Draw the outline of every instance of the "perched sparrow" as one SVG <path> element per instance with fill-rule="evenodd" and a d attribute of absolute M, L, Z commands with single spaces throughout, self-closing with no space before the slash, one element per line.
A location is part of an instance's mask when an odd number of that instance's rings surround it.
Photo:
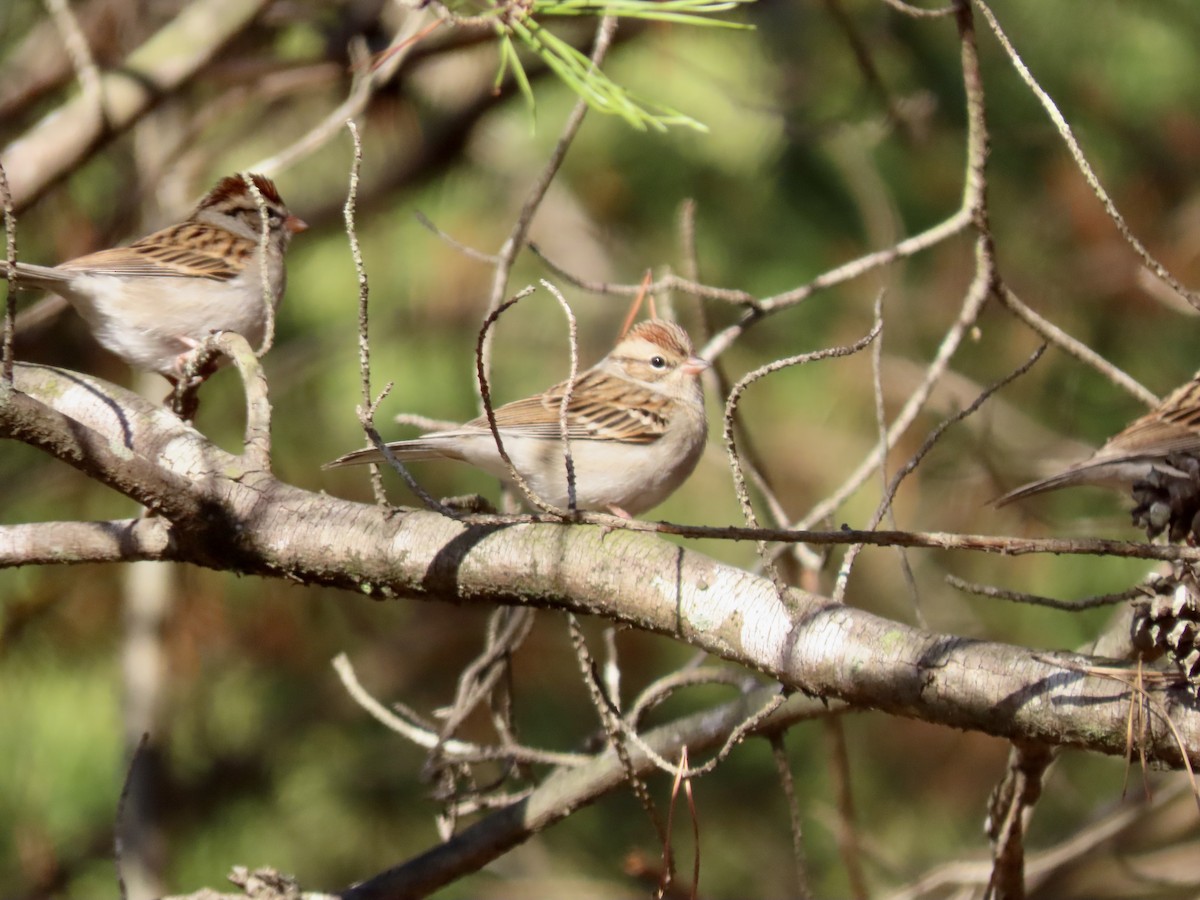
<path fill-rule="evenodd" d="M 1039 493 L 1077 485 L 1097 485 L 1132 491 L 1138 505 L 1133 512 L 1135 523 L 1145 526 L 1151 537 L 1170 526 L 1172 539 L 1180 539 L 1193 529 L 1193 518 L 1200 510 L 1200 375 L 1168 396 L 1157 408 L 1137 419 L 1106 443 L 1089 458 L 1070 466 L 1060 473 L 1022 486 L 998 498 L 994 503 L 998 506 Z"/>
<path fill-rule="evenodd" d="M 576 379 L 566 417 L 575 474 L 577 508 L 584 510 L 607 510 L 627 518 L 658 505 L 689 476 L 701 456 L 708 435 L 699 375 L 709 364 L 695 355 L 688 334 L 675 324 L 652 319 L 635 325 L 607 356 Z M 503 445 L 517 470 L 541 499 L 564 510 L 568 505 L 566 471 L 560 431 L 560 405 L 567 388 L 566 381 L 537 396 L 507 404 L 494 411 Z M 479 417 L 454 430 L 427 434 L 418 439 L 387 444 L 390 450 L 403 461 L 443 458 L 462 460 L 504 480 L 510 476 L 485 417 Z M 326 468 L 383 461 L 384 456 L 372 447 L 345 455 L 327 464 Z"/>
<path fill-rule="evenodd" d="M 50 267 L 17 263 L 16 274 L 18 286 L 48 290 L 68 300 L 88 323 L 99 343 L 135 368 L 158 372 L 173 382 L 178 379 L 180 357 L 214 331 L 236 331 L 255 347 L 263 340 L 267 314 L 262 292 L 260 248 L 261 218 L 256 200 L 240 175 L 223 178 L 185 221 L 151 234 L 126 247 L 106 249 Z M 284 253 L 292 236 L 308 226 L 288 211 L 272 182 L 259 174 L 251 176 L 266 203 L 269 232 L 266 261 L 273 301 L 277 306 L 285 287 Z"/>

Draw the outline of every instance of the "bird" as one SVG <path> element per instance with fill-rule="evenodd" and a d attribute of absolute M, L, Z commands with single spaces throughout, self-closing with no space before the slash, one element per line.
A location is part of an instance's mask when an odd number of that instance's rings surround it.
<path fill-rule="evenodd" d="M 51 267 L 17 262 L 14 274 L 18 287 L 47 290 L 64 298 L 84 318 L 98 342 L 135 369 L 159 373 L 175 384 L 181 379 L 183 357 L 213 331 L 239 332 L 254 347 L 263 341 L 268 314 L 262 288 L 261 215 L 257 200 L 241 174 L 222 178 L 185 220 L 150 234 L 129 245 L 101 250 Z M 266 264 L 273 306 L 277 306 L 285 290 L 286 275 L 283 257 L 292 237 L 309 226 L 288 210 L 272 181 L 260 174 L 249 175 L 265 203 L 268 230 Z"/>
<path fill-rule="evenodd" d="M 708 436 L 700 375 L 710 364 L 695 354 L 687 333 L 675 323 L 652 319 L 634 325 L 609 354 L 574 380 L 566 420 L 575 475 L 576 508 L 631 518 L 661 503 L 686 480 L 699 462 Z M 563 510 L 569 505 L 565 460 L 560 429 L 560 407 L 569 383 L 564 381 L 537 395 L 495 408 L 496 427 L 515 468 L 541 500 Z M 402 461 L 442 458 L 464 461 L 506 481 L 511 475 L 499 452 L 485 416 L 453 429 L 428 433 L 416 439 L 386 444 L 390 451 Z M 385 457 L 374 447 L 349 453 L 325 465 L 325 469 L 383 461 Z"/>
<path fill-rule="evenodd" d="M 1133 491 L 1138 506 L 1133 511 L 1135 523 L 1145 525 L 1151 537 L 1170 526 L 1173 540 L 1191 531 L 1193 518 L 1200 509 L 1200 372 L 1193 379 L 1176 389 L 1151 411 L 1136 419 L 1086 459 L 1071 465 L 1056 474 L 1021 486 L 992 501 L 998 507 L 1041 493 L 1079 485 L 1093 485 Z"/>

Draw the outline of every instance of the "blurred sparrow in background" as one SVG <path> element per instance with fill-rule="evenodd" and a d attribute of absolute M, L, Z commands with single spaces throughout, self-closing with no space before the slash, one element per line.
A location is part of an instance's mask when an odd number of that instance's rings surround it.
<path fill-rule="evenodd" d="M 657 506 L 692 474 L 708 437 L 700 375 L 710 364 L 695 356 L 687 332 L 671 322 L 651 320 L 636 324 L 599 363 L 576 378 L 567 412 L 567 427 L 575 473 L 577 507 L 582 510 L 607 510 L 626 518 Z M 560 406 L 568 385 L 565 381 L 536 396 L 494 409 L 501 442 L 517 470 L 541 500 L 565 510 L 568 506 L 566 471 L 560 429 Z M 417 439 L 387 444 L 392 453 L 402 461 L 442 458 L 463 460 L 505 481 L 511 477 L 485 417 L 481 416 L 454 430 L 429 433 Z M 383 454 L 372 448 L 352 452 L 325 465 L 329 468 L 384 461 Z"/>
<path fill-rule="evenodd" d="M 18 287 L 44 289 L 65 298 L 87 322 L 99 343 L 135 368 L 160 373 L 175 383 L 181 375 L 180 358 L 214 331 L 234 331 L 256 347 L 262 342 L 268 316 L 262 293 L 261 215 L 256 199 L 240 175 L 224 177 L 185 221 L 151 234 L 126 247 L 106 249 L 50 267 L 17 263 L 16 275 Z M 272 181 L 260 175 L 251 176 L 265 202 L 269 234 L 265 262 L 274 305 L 278 306 L 286 281 L 283 256 L 292 236 L 308 226 L 287 210 Z"/>
<path fill-rule="evenodd" d="M 1134 523 L 1146 527 L 1149 536 L 1154 536 L 1169 527 L 1171 540 L 1180 540 L 1193 530 L 1193 520 L 1200 512 L 1200 375 L 1168 396 L 1159 406 L 1136 420 L 1107 442 L 1089 458 L 1070 466 L 1058 474 L 1019 487 L 993 501 L 999 506 L 1040 493 L 1078 485 L 1096 485 L 1132 491 L 1137 505 L 1133 512 Z"/>

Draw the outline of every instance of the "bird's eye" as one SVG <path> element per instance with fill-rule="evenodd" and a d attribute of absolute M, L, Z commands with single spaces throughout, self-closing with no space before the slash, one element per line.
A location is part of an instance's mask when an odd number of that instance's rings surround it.
<path fill-rule="evenodd" d="M 650 364 L 653 369 L 661 369 L 665 368 L 667 364 L 665 359 L 660 355 L 656 355 L 650 359 Z"/>

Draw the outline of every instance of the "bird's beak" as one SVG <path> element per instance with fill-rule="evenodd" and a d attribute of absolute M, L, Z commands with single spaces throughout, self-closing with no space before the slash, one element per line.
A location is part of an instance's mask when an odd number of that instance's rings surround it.
<path fill-rule="evenodd" d="M 295 215 L 289 215 L 284 222 L 284 226 L 289 233 L 296 234 L 305 231 L 309 227 L 307 223 Z"/>
<path fill-rule="evenodd" d="M 710 367 L 710 363 L 699 357 L 691 356 L 682 364 L 681 369 L 686 375 L 693 376 L 698 375 Z"/>

